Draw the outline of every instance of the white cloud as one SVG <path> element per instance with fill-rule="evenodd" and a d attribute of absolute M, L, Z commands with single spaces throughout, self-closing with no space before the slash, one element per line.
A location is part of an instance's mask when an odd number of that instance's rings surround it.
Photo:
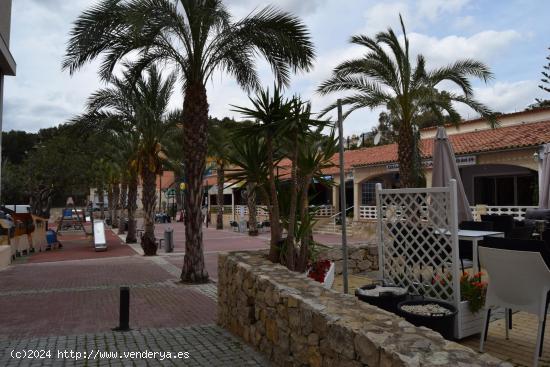
<path fill-rule="evenodd" d="M 445 13 L 450 14 L 458 12 L 462 10 L 471 0 L 421 0 L 416 3 L 417 12 L 419 18 L 428 20 L 432 22 L 436 20 L 440 16 Z"/>
<path fill-rule="evenodd" d="M 459 13 L 471 0 L 422 0 L 410 1 L 402 0 L 400 1 L 386 1 L 377 3 L 369 8 L 364 12 L 365 16 L 365 26 L 360 32 L 372 35 L 377 32 L 382 31 L 390 27 L 395 30 L 400 29 L 399 14 L 403 16 L 404 22 L 407 29 L 426 28 L 430 23 L 434 23 L 443 16 Z"/>
<path fill-rule="evenodd" d="M 227 2 L 232 11 L 233 14 L 240 17 L 247 15 L 253 10 L 259 10 L 267 6 L 273 5 L 278 8 L 296 15 L 304 16 L 309 15 L 315 12 L 326 3 L 326 0 L 303 0 L 299 1 L 293 0 L 280 0 L 275 2 L 267 0 L 257 1 L 259 0 L 229 0 Z"/>
<path fill-rule="evenodd" d="M 491 85 L 474 88 L 474 95 L 477 100 L 491 107 L 495 111 L 505 113 L 525 110 L 524 109 L 529 105 L 535 102 L 535 98 L 540 96 L 540 90 L 537 89 L 537 80 L 514 81 L 516 82 L 499 81 Z M 475 117 L 475 113 L 463 105 L 458 107 L 464 118 Z"/>
<path fill-rule="evenodd" d="M 420 53 L 424 55 L 431 66 L 438 66 L 450 63 L 458 59 L 467 58 L 474 58 L 486 62 L 493 60 L 507 51 L 512 52 L 511 45 L 521 39 L 521 34 L 514 30 L 508 30 L 500 31 L 488 30 L 480 32 L 468 37 L 454 35 L 441 38 L 434 37 L 418 33 L 412 33 L 408 35 L 410 41 L 411 49 L 415 54 Z"/>

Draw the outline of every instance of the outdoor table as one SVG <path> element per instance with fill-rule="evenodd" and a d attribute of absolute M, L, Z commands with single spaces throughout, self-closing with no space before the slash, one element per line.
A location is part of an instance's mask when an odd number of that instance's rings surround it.
<path fill-rule="evenodd" d="M 472 260 L 473 264 L 474 273 L 479 273 L 478 258 L 478 242 L 482 240 L 487 236 L 499 237 L 503 238 L 506 234 L 504 232 L 492 231 L 465 230 L 464 230 L 459 229 L 457 233 L 459 240 L 462 240 L 472 242 L 473 258 Z M 441 234 L 442 230 L 436 230 L 436 234 Z M 450 232 L 446 230 L 444 233 L 450 235 Z"/>
<path fill-rule="evenodd" d="M 472 242 L 473 256 L 473 265 L 474 273 L 478 273 L 480 269 L 478 265 L 478 242 L 484 239 L 485 236 L 499 237 L 503 238 L 506 234 L 504 232 L 490 231 L 465 230 L 460 230 L 459 228 L 458 232 L 458 236 L 459 240 L 469 241 Z"/>

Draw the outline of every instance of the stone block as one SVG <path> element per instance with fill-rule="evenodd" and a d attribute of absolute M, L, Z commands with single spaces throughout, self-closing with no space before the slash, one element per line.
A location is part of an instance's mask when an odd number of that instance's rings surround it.
<path fill-rule="evenodd" d="M 267 339 L 271 342 L 275 344 L 278 342 L 278 326 L 276 320 L 272 319 L 267 319 L 265 323 L 266 335 Z"/>

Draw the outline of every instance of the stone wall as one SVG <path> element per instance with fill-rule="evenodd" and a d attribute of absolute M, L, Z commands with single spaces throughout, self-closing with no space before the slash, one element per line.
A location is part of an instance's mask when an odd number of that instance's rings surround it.
<path fill-rule="evenodd" d="M 218 311 L 218 323 L 243 339 L 266 356 L 277 366 L 358 366 L 477 366 L 511 366 L 485 354 L 479 354 L 456 343 L 444 340 L 439 334 L 428 329 L 415 327 L 397 316 L 357 300 L 352 296 L 325 289 L 318 283 L 300 274 L 292 272 L 282 266 L 268 262 L 265 252 L 234 252 L 219 254 Z"/>
<path fill-rule="evenodd" d="M 356 274 L 378 270 L 378 246 L 370 244 L 362 245 L 364 244 L 352 244 L 348 246 L 348 274 Z M 335 262 L 335 271 L 336 275 L 342 274 L 343 262 L 342 249 L 340 245 L 334 245 L 320 251 L 318 255 L 318 259 L 327 259 Z"/>

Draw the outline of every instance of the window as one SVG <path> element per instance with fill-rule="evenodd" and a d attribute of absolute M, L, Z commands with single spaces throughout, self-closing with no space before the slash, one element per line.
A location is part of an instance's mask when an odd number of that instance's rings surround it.
<path fill-rule="evenodd" d="M 537 177 L 535 173 L 531 175 L 513 176 L 480 176 L 474 178 L 474 194 L 475 204 L 483 204 L 491 206 L 517 206 L 536 205 L 537 200 Z"/>
<path fill-rule="evenodd" d="M 368 182 L 363 182 L 361 185 L 361 205 L 366 206 L 372 206 L 376 205 L 375 188 L 377 183 L 381 183 L 378 181 L 366 181 Z"/>

